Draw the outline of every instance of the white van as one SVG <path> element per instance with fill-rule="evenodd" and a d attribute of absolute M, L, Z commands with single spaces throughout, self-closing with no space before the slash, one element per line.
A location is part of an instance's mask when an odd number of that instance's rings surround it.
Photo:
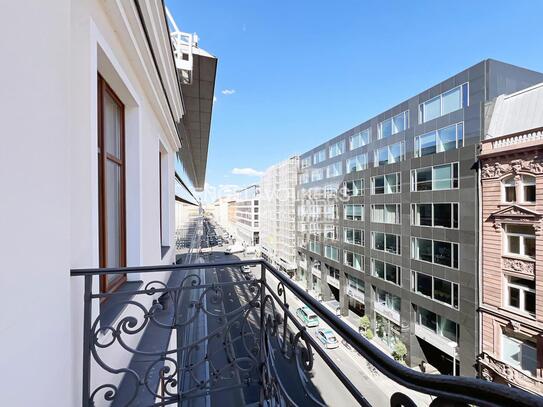
<path fill-rule="evenodd" d="M 239 245 L 231 245 L 233 246 L 229 246 L 225 251 L 225 254 L 229 255 L 230 254 L 241 253 L 245 251 L 245 249 L 243 246 Z"/>

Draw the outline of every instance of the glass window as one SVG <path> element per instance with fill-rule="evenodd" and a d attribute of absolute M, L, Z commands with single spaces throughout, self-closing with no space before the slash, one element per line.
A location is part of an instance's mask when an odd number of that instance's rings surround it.
<path fill-rule="evenodd" d="M 424 274 L 422 273 L 416 273 L 415 276 L 415 291 L 418 293 L 431 298 L 432 296 L 432 277 Z"/>
<path fill-rule="evenodd" d="M 449 242 L 438 241 L 434 241 L 434 263 L 450 267 L 452 266 L 452 244 Z"/>
<path fill-rule="evenodd" d="M 369 143 L 370 129 L 366 129 L 356 134 L 350 136 L 350 150 L 355 150 L 353 149 L 359 148 L 368 144 Z"/>
<path fill-rule="evenodd" d="M 339 249 L 333 246 L 325 245 L 324 248 L 325 249 L 324 253 L 324 257 L 333 260 L 337 262 L 339 261 Z"/>
<path fill-rule="evenodd" d="M 502 359 L 508 364 L 530 375 L 535 376 L 537 367 L 537 351 L 535 346 L 527 342 L 525 342 L 502 333 L 501 339 L 502 347 Z"/>
<path fill-rule="evenodd" d="M 450 165 L 444 165 L 442 166 L 437 166 L 433 168 L 433 184 L 432 189 L 435 190 L 452 189 L 452 170 Z"/>
<path fill-rule="evenodd" d="M 401 161 L 402 153 L 401 143 L 396 143 L 389 146 L 390 150 L 389 163 L 395 163 Z"/>
<path fill-rule="evenodd" d="M 344 153 L 345 149 L 345 142 L 344 140 L 340 140 L 329 147 L 329 158 L 331 158 L 335 157 Z"/>
<path fill-rule="evenodd" d="M 400 254 L 400 236 L 393 234 L 388 234 L 381 232 L 372 232 L 373 240 L 372 247 L 374 250 L 385 251 L 394 254 Z"/>
<path fill-rule="evenodd" d="M 378 138 L 380 139 L 385 138 L 398 133 L 405 130 L 409 127 L 409 119 L 408 115 L 409 111 L 405 111 L 391 118 L 385 120 L 379 123 L 378 128 Z"/>
<path fill-rule="evenodd" d="M 349 220 L 363 221 L 364 212 L 363 214 L 363 205 L 349 204 L 348 205 L 344 205 L 344 219 Z"/>
<path fill-rule="evenodd" d="M 325 160 L 326 160 L 326 153 L 325 149 L 322 149 L 313 154 L 313 164 L 317 164 Z"/>
<path fill-rule="evenodd" d="M 363 256 L 360 255 L 349 251 L 344 250 L 344 263 L 348 266 L 357 270 L 362 271 L 363 271 Z"/>
<path fill-rule="evenodd" d="M 364 191 L 364 180 L 354 180 L 352 181 L 345 181 L 344 183 L 343 192 L 345 196 L 359 196 L 363 195 Z"/>
<path fill-rule="evenodd" d="M 364 245 L 364 231 L 363 231 L 359 229 L 345 228 L 344 231 L 344 241 L 347 243 L 362 246 Z"/>
<path fill-rule="evenodd" d="M 388 163 L 388 147 L 385 147 L 378 150 L 378 164 L 380 165 L 384 165 Z"/>
<path fill-rule="evenodd" d="M 452 283 L 448 281 L 437 278 L 434 278 L 434 299 L 438 301 L 444 302 L 444 303 L 452 305 Z"/>
<path fill-rule="evenodd" d="M 373 186 L 373 194 L 384 194 L 385 190 L 384 186 L 385 180 L 384 176 L 380 176 L 378 177 L 374 177 L 373 180 L 374 185 Z"/>
<path fill-rule="evenodd" d="M 373 248 L 376 250 L 384 251 L 385 249 L 385 234 L 380 232 L 373 232 L 374 239 L 373 240 Z"/>
<path fill-rule="evenodd" d="M 301 159 L 301 168 L 304 169 L 310 166 L 311 164 L 311 157 L 304 157 L 306 158 Z"/>
<path fill-rule="evenodd" d="M 416 323 L 425 327 L 438 335 L 442 336 L 448 340 L 458 343 L 459 331 L 458 325 L 455 322 L 448 319 L 421 307 L 416 307 L 417 315 Z"/>
<path fill-rule="evenodd" d="M 432 168 L 426 168 L 422 169 L 416 170 L 416 186 L 415 190 L 417 191 L 432 190 Z"/>
<path fill-rule="evenodd" d="M 372 258 L 373 274 L 373 275 L 382 279 L 386 278 L 385 277 L 385 263 L 381 261 L 373 259 Z"/>
<path fill-rule="evenodd" d="M 393 224 L 401 224 L 400 204 L 376 204 L 371 206 L 372 214 L 372 222 L 386 223 Z"/>
<path fill-rule="evenodd" d="M 504 195 L 506 203 L 507 202 L 516 202 L 516 189 L 514 176 L 509 178 L 503 181 Z"/>
<path fill-rule="evenodd" d="M 438 96 L 434 98 L 427 101 L 420 105 L 419 120 L 420 123 L 426 122 L 433 119 L 438 118 L 441 114 L 441 98 L 442 97 Z"/>
<path fill-rule="evenodd" d="M 422 168 L 411 171 L 412 179 L 411 183 L 412 187 L 412 191 L 437 190 L 454 189 L 458 188 L 458 163 L 452 163 L 438 166 Z"/>
<path fill-rule="evenodd" d="M 534 228 L 530 225 L 516 225 L 510 224 L 505 227 L 506 236 L 505 245 L 505 249 L 506 253 L 523 256 L 527 256 L 535 258 L 536 250 L 536 240 Z"/>
<path fill-rule="evenodd" d="M 311 173 L 311 181 L 313 182 L 322 180 L 324 178 L 323 174 L 324 172 L 322 168 L 318 168 L 320 169 L 313 169 Z"/>
<path fill-rule="evenodd" d="M 418 137 L 420 145 L 419 149 L 415 152 L 417 156 L 424 156 L 433 154 L 437 152 L 436 140 L 436 136 L 435 131 Z"/>
<path fill-rule="evenodd" d="M 380 139 L 388 137 L 392 135 L 392 119 L 388 119 L 380 123 L 379 128 L 380 129 L 379 136 Z"/>
<path fill-rule="evenodd" d="M 338 161 L 326 167 L 326 174 L 327 178 L 335 177 L 338 176 L 342 175 L 342 162 Z"/>
<path fill-rule="evenodd" d="M 444 204 L 433 204 L 434 218 L 434 226 L 449 228 L 453 227 L 452 226 L 452 205 L 448 203 Z"/>
<path fill-rule="evenodd" d="M 367 155 L 365 154 L 361 154 L 347 159 L 346 164 L 346 172 L 349 173 L 356 171 L 361 171 L 367 168 Z"/>
<path fill-rule="evenodd" d="M 526 175 L 522 177 L 523 194 L 523 198 L 524 202 L 535 202 L 536 200 L 536 187 L 535 178 L 531 176 L 526 176 Z"/>
<path fill-rule="evenodd" d="M 441 116 L 468 106 L 469 100 L 469 88 L 468 83 L 464 83 L 464 84 L 447 91 L 429 100 L 424 102 L 419 105 L 419 123 L 423 123 Z"/>
<path fill-rule="evenodd" d="M 432 262 L 433 257 L 432 256 L 432 241 L 427 239 L 416 239 L 417 244 L 416 247 L 416 251 L 417 255 L 416 259 L 425 261 L 430 262 Z"/>
<path fill-rule="evenodd" d="M 461 89 L 462 88 L 458 87 L 442 94 L 442 110 L 441 115 L 444 115 L 462 108 L 461 93 Z"/>
<path fill-rule="evenodd" d="M 394 173 L 381 176 L 373 177 L 372 180 L 372 194 L 384 194 L 397 193 L 401 192 L 400 185 L 400 173 Z"/>
<path fill-rule="evenodd" d="M 510 307 L 515 308 L 520 311 L 529 313 L 530 314 L 535 314 L 535 282 L 531 280 L 510 276 L 506 278 L 506 305 Z"/>
<path fill-rule="evenodd" d="M 446 242 L 434 240 L 418 238 L 412 238 L 412 258 L 418 260 L 426 261 L 445 266 L 454 268 L 458 268 L 458 244 L 456 243 Z"/>

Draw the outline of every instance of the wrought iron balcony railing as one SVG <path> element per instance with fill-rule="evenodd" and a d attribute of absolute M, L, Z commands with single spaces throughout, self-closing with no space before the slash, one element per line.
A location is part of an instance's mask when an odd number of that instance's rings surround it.
<path fill-rule="evenodd" d="M 197 402 L 226 406 L 255 405 L 279 406 L 327 404 L 320 388 L 312 384 L 313 367 L 317 359 L 343 387 L 346 399 L 337 401 L 338 405 L 351 405 L 350 400 L 365 406 L 370 405 L 366 392 L 372 389 L 354 385 L 353 378 L 345 373 L 290 307 L 294 301 L 302 302 L 312 309 L 324 323 L 333 329 L 347 347 L 359 353 L 375 373 L 383 375 L 383 380 L 376 380 L 376 387 L 387 377 L 406 390 L 389 394 L 390 406 L 415 406 L 412 393 L 429 395 L 429 406 L 469 405 L 492 406 L 541 406 L 541 398 L 521 390 L 474 378 L 424 374 L 396 362 L 379 350 L 326 307 L 265 261 L 255 260 L 204 263 L 197 264 L 109 269 L 71 270 L 73 278 L 84 278 L 83 406 L 144 406 L 189 405 Z M 141 286 L 129 291 L 99 293 L 97 282 L 100 276 L 111 277 L 122 274 L 129 276 L 129 280 L 143 279 Z M 104 317 L 104 309 L 113 306 L 119 310 L 118 316 L 108 323 Z"/>

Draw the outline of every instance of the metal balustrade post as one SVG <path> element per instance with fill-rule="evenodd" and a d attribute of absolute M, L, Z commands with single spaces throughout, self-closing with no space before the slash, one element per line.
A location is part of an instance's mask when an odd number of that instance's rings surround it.
<path fill-rule="evenodd" d="M 91 326 L 92 304 L 92 300 L 91 296 L 92 292 L 92 283 L 93 275 L 86 275 L 84 278 L 84 307 L 83 330 L 83 363 L 82 386 L 83 393 L 82 394 L 82 407 L 90 407 L 90 392 L 91 356 L 90 342 L 91 338 Z"/>
<path fill-rule="evenodd" d="M 260 376 L 261 380 L 260 397 L 260 406 L 263 406 L 265 402 L 267 392 L 264 386 L 265 385 L 264 380 L 266 359 L 265 350 L 265 322 L 265 310 L 266 270 L 266 266 L 261 262 L 261 270 L 260 283 L 261 287 L 260 298 L 260 352 L 259 350 L 260 358 Z"/>

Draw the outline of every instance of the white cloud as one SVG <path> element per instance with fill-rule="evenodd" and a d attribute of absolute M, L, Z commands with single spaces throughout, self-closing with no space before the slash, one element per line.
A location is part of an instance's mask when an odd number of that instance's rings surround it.
<path fill-rule="evenodd" d="M 265 174 L 261 171 L 256 170 L 252 168 L 233 168 L 231 172 L 233 174 L 238 175 L 255 176 L 259 177 Z"/>
<path fill-rule="evenodd" d="M 217 97 L 215 96 L 213 96 L 213 102 L 214 104 L 217 100 Z"/>
<path fill-rule="evenodd" d="M 230 89 L 226 88 L 228 89 L 224 89 L 220 92 L 224 95 L 231 95 L 237 92 L 236 91 L 235 89 Z"/>

